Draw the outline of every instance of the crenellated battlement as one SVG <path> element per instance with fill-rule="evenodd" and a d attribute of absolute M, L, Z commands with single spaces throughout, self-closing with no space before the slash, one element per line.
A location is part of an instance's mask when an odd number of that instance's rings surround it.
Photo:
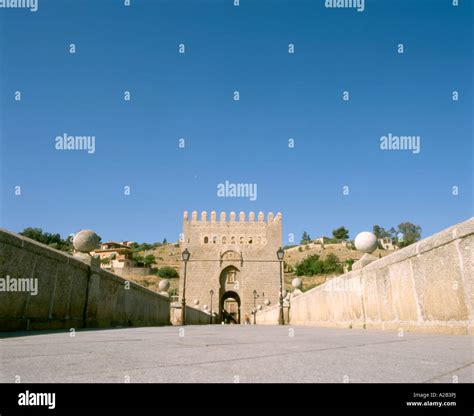
<path fill-rule="evenodd" d="M 262 211 L 257 214 L 250 212 L 247 217 L 246 212 L 240 212 L 238 216 L 232 211 L 228 217 L 227 212 L 220 212 L 212 211 L 209 216 L 206 211 L 201 212 L 199 216 L 197 211 L 193 211 L 190 217 L 188 212 L 184 212 L 182 241 L 186 242 L 187 246 L 205 246 L 209 250 L 209 244 L 219 250 L 224 246 L 228 246 L 228 248 L 242 247 L 251 248 L 262 248 L 268 246 L 273 255 L 274 247 L 272 246 L 281 244 L 282 221 L 281 212 L 276 215 L 270 212 L 265 215 Z"/>
<path fill-rule="evenodd" d="M 278 213 L 276 216 L 271 212 L 268 213 L 265 220 L 265 214 L 260 211 L 257 215 L 257 220 L 254 212 L 250 212 L 247 219 L 245 212 L 240 212 L 237 221 L 237 216 L 235 212 L 231 212 L 228 218 L 226 212 L 220 212 L 219 217 L 216 211 L 212 211 L 209 217 L 207 211 L 202 211 L 199 218 L 197 210 L 192 212 L 190 217 L 188 211 L 185 211 L 183 217 L 184 222 L 188 224 L 201 224 L 209 225 L 214 224 L 219 225 L 226 224 L 226 226 L 233 224 L 242 224 L 246 223 L 255 225 L 259 223 L 268 225 L 277 224 L 281 224 L 282 220 L 282 214 Z"/>

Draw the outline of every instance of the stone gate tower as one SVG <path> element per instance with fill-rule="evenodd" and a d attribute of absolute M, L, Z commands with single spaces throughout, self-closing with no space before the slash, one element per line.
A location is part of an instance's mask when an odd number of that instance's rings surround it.
<path fill-rule="evenodd" d="M 269 213 L 266 220 L 262 211 L 255 220 L 255 214 L 251 211 L 247 220 L 244 212 L 240 213 L 237 221 L 235 213 L 231 212 L 229 220 L 223 211 L 217 219 L 217 214 L 213 211 L 208 219 L 207 212 L 202 212 L 199 220 L 197 212 L 193 212 L 190 219 L 187 212 L 184 213 L 183 233 L 180 240 L 180 247 L 182 251 L 187 248 L 191 254 L 187 267 L 186 288 L 186 301 L 188 306 L 194 306 L 194 301 L 198 300 L 200 309 L 205 305 L 211 306 L 211 288 L 214 293 L 212 297 L 212 309 L 217 314 L 219 321 L 223 319 L 231 322 L 242 323 L 245 315 L 252 316 L 251 312 L 254 307 L 254 290 L 258 293 L 257 305 L 262 304 L 268 299 L 272 305 L 278 304 L 280 279 L 280 265 L 276 254 L 282 242 L 282 215 Z M 184 262 L 181 268 L 179 293 L 182 297 L 183 289 Z"/>

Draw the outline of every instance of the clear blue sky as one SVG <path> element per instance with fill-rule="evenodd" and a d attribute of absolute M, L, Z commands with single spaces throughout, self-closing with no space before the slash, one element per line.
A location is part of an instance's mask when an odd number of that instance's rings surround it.
<path fill-rule="evenodd" d="M 389 228 L 407 220 L 422 226 L 424 237 L 472 216 L 472 1 L 462 0 L 457 8 L 448 0 L 365 1 L 365 12 L 324 8 L 324 0 L 242 0 L 239 7 L 233 6 L 233 0 L 132 0 L 129 8 L 120 0 L 39 0 L 39 11 L 0 9 L 0 78 L 1 226 L 17 232 L 30 225 L 65 236 L 84 228 L 94 229 L 104 240 L 176 241 L 181 230 L 183 210 L 283 212 L 285 237 L 292 232 L 299 238 L 305 229 L 313 236 L 328 235 L 341 224 L 349 229 L 352 237 L 376 224 Z M 96 153 L 55 150 L 55 137 L 63 134 L 96 136 Z M 258 200 L 217 197 L 216 186 L 223 181 L 258 184 Z M 381 135 L 421 135 L 421 152 L 379 150 Z M 187 139 L 187 149 L 178 149 L 178 138 Z M 123 101 L 123 90 L 132 92 L 132 101 Z M 452 90 L 459 90 L 460 101 L 451 101 Z M 342 101 L 342 91 L 350 91 L 350 102 Z M 186 54 L 178 54 L 178 44 L 186 44 Z M 296 148 L 288 149 L 288 138 L 296 139 Z M 397 54 L 397 44 L 404 43 L 405 54 Z M 13 99 L 17 89 L 23 94 L 20 103 Z M 69 43 L 76 43 L 76 54 L 69 54 Z M 131 186 L 131 196 L 124 196 L 123 186 Z M 288 43 L 295 44 L 295 54 L 288 54 Z M 234 90 L 240 91 L 240 102 L 233 101 Z M 344 185 L 351 187 L 348 197 L 341 192 Z M 459 196 L 452 196 L 452 186 L 459 186 Z M 15 196 L 16 185 L 21 185 L 22 196 Z"/>

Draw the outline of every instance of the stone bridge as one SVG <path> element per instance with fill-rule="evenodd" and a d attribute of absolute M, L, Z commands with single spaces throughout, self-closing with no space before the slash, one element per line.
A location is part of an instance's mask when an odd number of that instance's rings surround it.
<path fill-rule="evenodd" d="M 348 273 L 290 300 L 290 325 L 278 326 L 277 307 L 258 314 L 257 325 L 170 326 L 170 299 L 133 283 L 126 289 L 127 281 L 98 267 L 8 231 L 0 231 L 0 278 L 38 279 L 37 293 L 0 291 L 0 368 L 0 382 L 228 382 L 326 382 L 337 383 L 366 382 L 473 382 L 472 335 L 473 269 L 473 244 L 474 220 L 470 219 L 353 272 Z M 194 310 L 187 315 L 192 323 L 206 323 L 207 319 Z M 110 330 L 92 328 L 116 328 Z"/>

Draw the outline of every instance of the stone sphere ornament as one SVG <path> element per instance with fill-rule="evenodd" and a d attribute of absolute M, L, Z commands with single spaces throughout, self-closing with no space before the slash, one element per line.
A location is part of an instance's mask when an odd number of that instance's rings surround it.
<path fill-rule="evenodd" d="M 374 233 L 366 231 L 358 234 L 355 239 L 355 246 L 358 251 L 369 254 L 376 250 L 377 246 L 377 239 Z"/>
<path fill-rule="evenodd" d="M 169 281 L 165 279 L 164 279 L 159 282 L 159 287 L 160 291 L 167 292 L 170 286 L 170 285 Z"/>
<path fill-rule="evenodd" d="M 262 309 L 262 305 L 258 305 L 258 308 L 257 308 L 260 312 Z"/>
<path fill-rule="evenodd" d="M 100 242 L 100 238 L 94 231 L 90 230 L 82 230 L 75 234 L 73 241 L 73 245 L 75 250 L 82 253 L 88 253 L 96 249 Z"/>
<path fill-rule="evenodd" d="M 194 305 L 197 306 L 199 305 L 200 301 L 197 299 L 194 300 Z"/>
<path fill-rule="evenodd" d="M 302 280 L 299 278 L 294 278 L 292 281 L 292 287 L 294 287 L 296 289 L 300 289 L 302 286 Z"/>
<path fill-rule="evenodd" d="M 207 311 L 209 307 L 207 306 L 209 305 L 204 305 L 203 308 L 203 310 Z"/>
<path fill-rule="evenodd" d="M 271 303 L 269 299 L 266 299 L 264 302 L 265 306 L 269 306 Z"/>

